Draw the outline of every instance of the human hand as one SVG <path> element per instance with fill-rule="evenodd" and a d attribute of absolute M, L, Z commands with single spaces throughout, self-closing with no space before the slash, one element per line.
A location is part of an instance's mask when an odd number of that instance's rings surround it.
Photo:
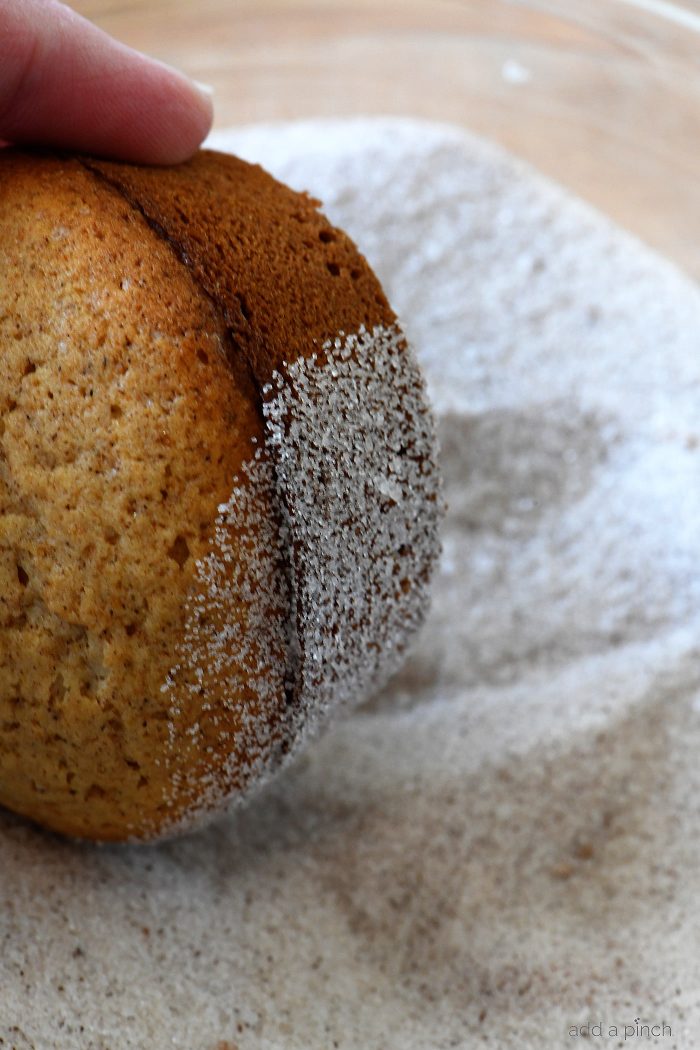
<path fill-rule="evenodd" d="M 211 99 L 185 76 L 122 45 L 56 0 L 0 0 L 0 140 L 6 143 L 35 144 L 66 148 L 134 162 L 161 164 L 176 163 L 190 157 L 210 129 L 212 117 Z"/>

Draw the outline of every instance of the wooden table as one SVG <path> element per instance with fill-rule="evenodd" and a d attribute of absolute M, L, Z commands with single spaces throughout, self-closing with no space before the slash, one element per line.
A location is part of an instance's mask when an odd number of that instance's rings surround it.
<path fill-rule="evenodd" d="M 635 6 L 634 0 L 535 0 L 349 0 L 74 0 L 73 6 L 116 37 L 182 69 L 216 88 L 217 125 L 322 115 L 370 113 L 409 114 L 459 123 L 497 140 L 596 205 L 700 278 L 700 164 L 696 145 L 700 128 L 700 78 L 696 67 L 700 47 L 700 4 L 688 0 L 670 22 Z"/>

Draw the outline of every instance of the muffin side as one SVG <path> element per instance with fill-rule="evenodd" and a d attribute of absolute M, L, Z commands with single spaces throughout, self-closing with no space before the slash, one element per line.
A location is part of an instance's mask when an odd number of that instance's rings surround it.
<path fill-rule="evenodd" d="M 66 833 L 104 838 L 154 833 L 180 809 L 173 781 L 193 757 L 186 723 L 204 724 L 210 738 L 239 732 L 245 697 L 217 714 L 217 727 L 208 724 L 191 692 L 174 749 L 168 699 L 161 691 L 184 629 L 186 595 L 196 588 L 196 566 L 209 548 L 219 505 L 230 497 L 231 480 L 264 440 L 256 392 L 245 372 L 235 375 L 226 356 L 226 334 L 217 315 L 185 269 L 133 208 L 74 160 L 12 154 L 0 164 L 0 336 L 4 361 L 0 381 L 0 600 L 0 802 Z M 267 663 L 276 705 L 283 704 L 286 655 L 283 627 L 287 612 L 272 601 L 269 620 Z M 268 595 L 285 592 L 284 567 L 267 563 Z M 226 613 L 244 631 L 254 600 L 241 598 Z M 274 522 L 273 493 L 256 492 L 260 515 Z"/>

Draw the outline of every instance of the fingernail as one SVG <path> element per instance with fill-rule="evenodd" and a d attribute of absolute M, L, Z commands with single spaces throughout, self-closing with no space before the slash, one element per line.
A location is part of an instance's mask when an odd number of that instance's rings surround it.
<path fill-rule="evenodd" d="M 197 88 L 201 93 L 207 97 L 211 98 L 214 94 L 214 86 L 195 80 L 193 82 Z"/>
<path fill-rule="evenodd" d="M 175 74 L 178 78 L 183 79 L 194 85 L 201 95 L 210 100 L 214 93 L 214 88 L 210 85 L 196 80 L 180 69 L 159 59 L 149 58 L 149 61 L 165 70 L 171 74 Z"/>

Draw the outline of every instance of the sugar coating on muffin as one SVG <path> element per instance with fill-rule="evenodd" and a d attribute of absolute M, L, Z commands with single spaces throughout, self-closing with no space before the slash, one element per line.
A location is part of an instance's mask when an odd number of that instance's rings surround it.
<path fill-rule="evenodd" d="M 0 802 L 62 832 L 100 839 L 151 839 L 182 830 L 263 782 L 335 708 L 360 699 L 395 670 L 427 609 L 430 576 L 439 551 L 440 490 L 433 427 L 419 370 L 375 277 L 352 243 L 321 216 L 315 203 L 237 159 L 204 152 L 184 166 L 162 170 L 11 151 L 0 160 L 0 342 L 7 365 L 0 383 Z"/>
<path fill-rule="evenodd" d="M 287 684 L 290 702 L 283 743 L 293 750 L 339 706 L 358 700 L 379 686 L 401 665 L 406 645 L 423 620 L 429 596 L 429 582 L 437 545 L 435 526 L 416 532 L 425 502 L 439 507 L 439 483 L 434 461 L 433 430 L 416 364 L 408 361 L 400 329 L 396 326 L 337 338 L 309 358 L 301 358 L 265 387 L 266 444 L 244 468 L 245 482 L 235 484 L 230 500 L 219 508 L 218 527 L 233 519 L 246 531 L 246 547 L 252 554 L 234 584 L 247 590 L 268 589 L 270 603 L 291 610 L 285 625 L 288 657 Z M 276 687 L 256 649 L 252 654 L 245 684 L 240 679 L 240 664 L 227 665 L 228 654 L 251 644 L 242 630 L 212 621 L 211 610 L 219 606 L 224 615 L 231 599 L 222 566 L 234 556 L 221 528 L 197 572 L 207 589 L 191 602 L 180 658 L 161 689 L 169 695 L 174 720 L 185 705 L 178 698 L 178 672 L 183 666 L 194 670 L 195 680 L 184 688 L 194 691 L 212 675 L 225 695 L 236 698 L 244 684 L 253 685 L 263 710 Z M 270 745 L 269 726 L 252 717 L 233 753 L 249 755 L 246 776 L 257 783 L 264 774 Z M 212 774 L 205 789 L 200 777 L 197 799 L 184 819 L 188 823 L 223 802 L 233 770 Z M 283 527 L 276 531 L 253 509 L 249 491 L 276 485 Z M 278 561 L 286 561 L 288 574 L 265 575 L 263 558 L 277 546 Z M 281 628 L 278 621 L 257 623 L 255 639 Z"/>

